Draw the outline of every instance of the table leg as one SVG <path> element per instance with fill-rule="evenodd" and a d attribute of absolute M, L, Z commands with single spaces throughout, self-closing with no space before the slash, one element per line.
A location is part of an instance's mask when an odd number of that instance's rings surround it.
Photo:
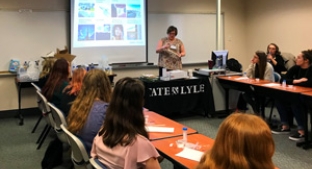
<path fill-rule="evenodd" d="M 303 149 L 308 149 L 312 147 L 311 144 L 309 137 L 308 122 L 309 121 L 308 118 L 308 107 L 306 106 L 304 106 L 303 111 L 304 112 L 303 115 L 305 121 L 304 126 L 305 139 L 304 142 L 297 143 L 296 145 L 300 147 L 302 146 Z"/>
<path fill-rule="evenodd" d="M 260 102 L 260 112 L 263 119 L 265 119 L 265 105 L 266 97 L 262 96 L 259 96 Z"/>
<path fill-rule="evenodd" d="M 225 107 L 226 105 L 225 109 L 227 114 L 230 114 L 229 105 L 229 89 L 228 88 L 224 88 L 225 90 Z"/>
<path fill-rule="evenodd" d="M 23 125 L 24 124 L 24 120 L 21 109 L 21 83 L 19 83 L 18 86 L 18 116 L 20 120 L 19 125 Z"/>

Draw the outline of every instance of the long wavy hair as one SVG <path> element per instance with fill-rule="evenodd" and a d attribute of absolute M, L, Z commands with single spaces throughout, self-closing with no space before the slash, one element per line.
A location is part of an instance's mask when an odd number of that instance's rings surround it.
<path fill-rule="evenodd" d="M 40 78 L 47 76 L 51 71 L 56 60 L 55 58 L 44 58 L 44 61 L 43 59 L 42 64 L 43 66 L 41 71 L 39 77 Z"/>
<path fill-rule="evenodd" d="M 43 94 L 47 99 L 48 100 L 52 99 L 52 96 L 55 91 L 56 90 L 60 90 L 57 88 L 59 88 L 63 81 L 68 81 L 69 73 L 69 62 L 62 58 L 57 60 L 56 61 L 53 66 L 53 68 L 46 83 L 42 89 L 42 92 Z"/>
<path fill-rule="evenodd" d="M 275 47 L 276 49 L 274 56 L 275 54 L 275 56 L 280 55 L 281 55 L 281 53 L 277 44 L 273 43 L 270 43 L 267 47 L 267 53 L 265 54 L 269 54 L 269 48 L 271 45 Z"/>
<path fill-rule="evenodd" d="M 256 65 L 255 70 L 255 74 L 258 75 L 259 75 L 259 79 L 263 80 L 264 78 L 265 73 L 267 64 L 267 58 L 266 54 L 262 51 L 257 51 L 255 54 L 258 56 L 259 60 L 259 61 Z"/>
<path fill-rule="evenodd" d="M 72 133 L 76 133 L 80 131 L 83 127 L 84 126 L 89 114 L 95 100 L 100 100 L 109 103 L 110 101 L 112 91 L 109 79 L 105 72 L 101 70 L 97 69 L 93 69 L 93 70 L 88 71 L 83 80 L 82 86 L 80 92 L 79 92 L 77 97 L 74 101 L 71 107 L 69 114 L 67 118 L 68 126 L 68 130 L 72 132 Z"/>
<path fill-rule="evenodd" d="M 213 146 L 211 150 L 206 152 L 202 157 L 196 169 L 274 169 L 275 167 L 272 161 L 272 156 L 273 156 L 275 147 L 271 132 L 266 122 L 256 115 L 248 114 L 235 113 L 226 118 L 223 122 L 220 127 L 215 141 Z"/>
<path fill-rule="evenodd" d="M 100 130 L 99 135 L 103 137 L 103 143 L 108 147 L 112 148 L 119 144 L 122 146 L 126 146 L 132 143 L 136 138 L 138 134 L 142 135 L 147 138 L 149 137 L 145 128 L 145 122 L 142 108 L 144 103 L 144 87 L 141 81 L 127 77 L 119 80 L 116 84 L 113 92 L 112 99 L 108 108 L 102 129 Z"/>
<path fill-rule="evenodd" d="M 65 93 L 65 92 L 69 95 L 73 95 L 77 96 L 79 91 L 81 90 L 82 82 L 84 77 L 86 73 L 86 70 L 85 69 L 80 67 L 75 70 L 74 71 L 72 76 L 72 80 L 70 81 L 69 85 L 64 88 L 63 93 Z"/>

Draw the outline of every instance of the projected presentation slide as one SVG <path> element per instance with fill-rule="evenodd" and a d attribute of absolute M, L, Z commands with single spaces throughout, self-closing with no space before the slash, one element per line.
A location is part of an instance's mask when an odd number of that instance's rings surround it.
<path fill-rule="evenodd" d="M 145 46 L 146 41 L 145 40 L 145 14 L 144 16 L 145 9 L 144 5 L 145 0 L 76 0 L 74 9 L 73 34 L 73 47 L 87 47 L 110 46 Z"/>

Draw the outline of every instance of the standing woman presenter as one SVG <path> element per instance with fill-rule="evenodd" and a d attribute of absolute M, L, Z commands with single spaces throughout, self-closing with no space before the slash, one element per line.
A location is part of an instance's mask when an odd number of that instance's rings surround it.
<path fill-rule="evenodd" d="M 185 56 L 185 49 L 183 44 L 181 40 L 177 38 L 176 37 L 178 33 L 177 27 L 171 26 L 167 29 L 167 34 L 168 36 L 163 38 L 159 40 L 156 50 L 156 53 L 160 54 L 159 55 L 158 65 L 159 67 L 159 76 L 162 76 L 162 69 L 165 68 L 168 70 L 171 70 L 182 69 L 182 64 L 181 57 Z"/>

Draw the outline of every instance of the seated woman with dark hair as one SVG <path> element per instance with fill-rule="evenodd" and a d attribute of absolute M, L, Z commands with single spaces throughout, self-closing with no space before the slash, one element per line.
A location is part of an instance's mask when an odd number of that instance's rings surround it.
<path fill-rule="evenodd" d="M 212 149 L 206 152 L 202 157 L 196 169 L 265 169 L 274 169 L 275 167 L 272 161 L 272 158 L 275 150 L 275 146 L 270 129 L 264 120 L 261 119 L 261 118 L 251 114 L 247 114 L 235 113 L 227 117 L 222 123 L 218 131 L 218 133 L 214 143 Z"/>
<path fill-rule="evenodd" d="M 298 131 L 295 135 L 289 136 L 289 139 L 296 141 L 303 141 L 305 136 L 304 130 L 303 107 L 298 100 L 293 100 L 286 98 L 282 100 L 275 100 L 275 104 L 278 110 L 281 119 L 282 127 L 271 131 L 275 134 L 290 134 L 289 120 L 290 120 L 289 112 L 292 112 L 297 122 L 298 126 Z M 312 60 L 312 50 L 305 50 L 298 55 L 296 59 L 296 65 L 289 69 L 286 74 L 284 79 L 287 84 L 308 87 L 312 87 L 312 70 L 311 66 Z"/>
<path fill-rule="evenodd" d="M 281 52 L 279 51 L 279 47 L 274 43 L 270 43 L 267 47 L 267 59 L 269 63 L 273 66 L 275 72 L 278 72 L 276 73 L 281 74 L 282 71 L 286 71 L 285 64 L 285 62 L 282 56 L 281 57 Z"/>
<path fill-rule="evenodd" d="M 69 85 L 64 88 L 62 97 L 61 98 L 61 103 L 60 108 L 66 117 L 68 115 L 69 111 L 73 101 L 74 101 L 78 94 L 81 89 L 83 79 L 86 73 L 86 70 L 83 68 L 79 68 L 73 71 L 72 79 L 69 83 Z"/>
<path fill-rule="evenodd" d="M 123 78 L 118 81 L 115 86 L 110 104 L 108 108 L 104 124 L 98 135 L 94 139 L 91 152 L 91 157 L 96 158 L 108 168 L 121 169 L 139 169 L 143 168 L 148 169 L 161 169 L 157 160 L 159 155 L 154 146 L 150 142 L 148 138 L 148 134 L 145 128 L 145 120 L 142 109 L 144 97 L 144 87 L 141 81 L 130 78 Z"/>
<path fill-rule="evenodd" d="M 272 66 L 267 61 L 267 57 L 265 53 L 261 51 L 257 51 L 251 61 L 253 63 L 251 63 L 246 71 L 246 76 L 249 78 L 258 78 L 262 80 L 267 80 L 273 82 L 274 82 L 274 71 Z M 246 102 L 250 104 L 252 106 L 254 113 L 258 114 L 259 112 L 259 105 L 257 101 L 254 93 L 252 89 L 248 88 L 243 93 L 240 97 L 238 102 L 237 109 L 242 110 L 240 111 L 246 110 Z"/>
<path fill-rule="evenodd" d="M 46 83 L 42 89 L 41 91 L 48 101 L 52 103 L 57 107 L 60 109 L 62 94 L 62 93 L 64 89 L 68 84 L 69 80 L 69 69 L 70 69 L 68 61 L 64 59 L 59 59 L 54 63 L 53 68 L 49 75 L 49 77 Z M 42 168 L 51 168 L 50 164 L 51 165 L 56 166 L 62 163 L 62 161 L 63 143 L 56 137 L 50 144 L 48 148 L 46 153 L 51 153 L 52 149 L 54 149 L 52 153 L 57 155 L 59 156 L 47 157 L 45 156 L 42 162 Z M 53 158 L 51 159 L 45 159 L 47 158 Z M 53 148 L 49 147 L 52 146 Z"/>
<path fill-rule="evenodd" d="M 90 152 L 92 143 L 94 138 L 99 131 L 103 123 L 106 114 L 106 110 L 110 101 L 111 95 L 111 87 L 110 82 L 105 72 L 101 70 L 97 69 L 93 69 L 88 72 L 83 79 L 82 87 L 72 105 L 69 114 L 67 118 L 68 126 L 68 130 L 77 135 L 83 142 L 86 148 L 87 152 Z"/>
<path fill-rule="evenodd" d="M 65 87 L 68 85 L 69 81 L 69 77 L 70 69 L 68 61 L 67 61 L 64 59 L 58 59 L 53 66 L 53 68 L 46 83 L 42 89 L 42 93 L 46 98 L 49 102 L 53 103 L 56 107 L 60 108 L 61 103 L 62 93 Z"/>

